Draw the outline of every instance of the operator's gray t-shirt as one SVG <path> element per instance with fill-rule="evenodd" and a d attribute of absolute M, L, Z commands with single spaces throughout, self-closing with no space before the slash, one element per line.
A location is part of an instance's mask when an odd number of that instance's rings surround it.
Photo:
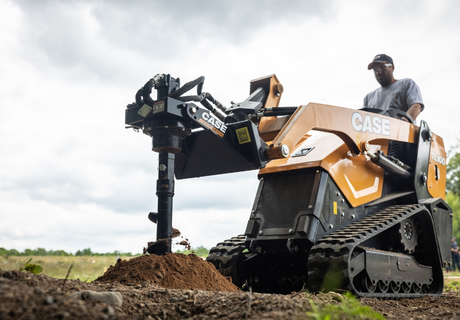
<path fill-rule="evenodd" d="M 421 105 L 423 112 L 424 106 L 420 90 L 416 83 L 411 79 L 407 78 L 398 80 L 387 87 L 380 87 L 374 91 L 367 94 L 364 99 L 364 108 L 375 108 L 385 110 L 392 108 L 401 110 L 407 112 L 412 105 L 417 103 Z"/>

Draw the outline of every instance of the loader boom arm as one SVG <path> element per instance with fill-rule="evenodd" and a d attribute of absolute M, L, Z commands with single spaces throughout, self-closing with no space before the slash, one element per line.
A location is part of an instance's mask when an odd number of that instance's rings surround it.
<path fill-rule="evenodd" d="M 357 155 L 366 150 L 365 143 L 383 139 L 407 142 L 412 143 L 416 142 L 418 134 L 418 128 L 412 124 L 382 115 L 368 112 L 315 103 L 308 103 L 310 104 L 300 106 L 278 133 L 269 147 L 266 152 L 269 159 L 283 158 L 281 149 L 287 147 L 291 151 L 303 136 L 311 130 L 315 130 L 332 133 L 341 138 L 347 146 L 352 155 Z"/>

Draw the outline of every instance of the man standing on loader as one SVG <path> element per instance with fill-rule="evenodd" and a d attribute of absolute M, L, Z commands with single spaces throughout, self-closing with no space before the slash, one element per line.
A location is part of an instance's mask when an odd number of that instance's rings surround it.
<path fill-rule="evenodd" d="M 381 87 L 367 94 L 364 99 L 364 108 L 375 108 L 385 110 L 392 108 L 401 110 L 407 113 L 415 121 L 417 117 L 423 110 L 424 106 L 419 87 L 417 85 L 412 79 L 407 78 L 399 80 L 396 80 L 393 75 L 394 67 L 393 59 L 389 56 L 385 54 L 378 54 L 368 66 L 368 70 L 373 69 L 376 80 L 380 83 Z"/>

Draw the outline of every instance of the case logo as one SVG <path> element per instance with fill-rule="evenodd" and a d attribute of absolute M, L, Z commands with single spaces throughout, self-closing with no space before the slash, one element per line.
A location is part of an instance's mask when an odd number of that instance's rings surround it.
<path fill-rule="evenodd" d="M 202 115 L 202 119 L 201 117 L 198 121 L 202 123 L 213 131 L 220 136 L 223 137 L 226 131 L 227 127 L 224 123 L 209 113 L 207 112 L 203 112 Z"/>
<path fill-rule="evenodd" d="M 377 134 L 390 135 L 390 120 L 388 119 L 381 118 L 378 116 L 371 116 L 367 114 L 363 117 L 360 113 L 356 112 L 352 116 L 352 124 L 353 128 L 357 131 L 366 132 Z"/>

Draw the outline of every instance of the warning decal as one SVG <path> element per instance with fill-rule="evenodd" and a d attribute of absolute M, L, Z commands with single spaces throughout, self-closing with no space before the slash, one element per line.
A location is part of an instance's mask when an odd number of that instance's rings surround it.
<path fill-rule="evenodd" d="M 235 132 L 236 132 L 239 144 L 243 144 L 251 142 L 251 137 L 250 139 L 249 131 L 247 127 L 243 127 L 243 128 L 236 129 Z"/>

